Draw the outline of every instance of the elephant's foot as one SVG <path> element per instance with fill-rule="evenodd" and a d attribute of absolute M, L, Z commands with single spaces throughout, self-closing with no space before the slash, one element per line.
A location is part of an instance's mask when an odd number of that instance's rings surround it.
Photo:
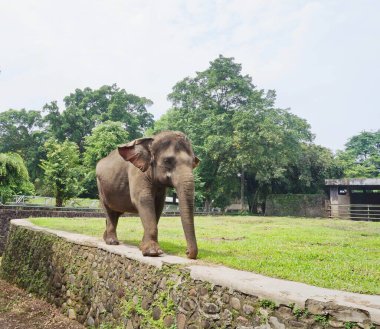
<path fill-rule="evenodd" d="M 189 248 L 186 250 L 186 254 L 189 259 L 195 259 L 197 258 L 198 250 L 197 248 L 189 249 Z"/>
<path fill-rule="evenodd" d="M 104 232 L 103 238 L 106 243 L 106 244 L 111 245 L 119 245 L 119 241 L 116 236 L 117 235 L 107 234 L 107 232 Z"/>
<path fill-rule="evenodd" d="M 140 249 L 142 252 L 143 256 L 157 257 L 163 254 L 163 252 L 160 247 L 158 243 L 154 241 L 150 241 L 144 242 L 143 240 L 140 245 Z"/>

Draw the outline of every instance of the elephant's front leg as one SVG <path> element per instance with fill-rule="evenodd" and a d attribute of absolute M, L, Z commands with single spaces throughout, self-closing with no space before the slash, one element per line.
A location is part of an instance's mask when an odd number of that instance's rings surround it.
<path fill-rule="evenodd" d="M 158 243 L 158 233 L 156 212 L 155 205 L 155 198 L 148 193 L 140 196 L 138 210 L 144 229 L 144 235 L 140 247 L 141 251 L 144 256 L 160 256 L 163 252 Z"/>

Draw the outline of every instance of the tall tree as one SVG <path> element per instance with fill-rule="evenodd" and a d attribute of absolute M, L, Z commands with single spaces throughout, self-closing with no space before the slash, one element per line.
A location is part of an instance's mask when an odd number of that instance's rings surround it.
<path fill-rule="evenodd" d="M 40 111 L 26 111 L 25 109 L 17 110 L 11 109 L 0 113 L 0 152 L 14 152 L 19 154 L 24 159 L 32 180 L 34 181 L 37 176 L 41 173 L 39 166 L 39 159 L 43 154 L 43 144 L 45 141 L 46 135 L 43 130 L 43 120 Z"/>
<path fill-rule="evenodd" d="M 240 193 L 238 173 L 251 182 L 248 196 L 251 200 L 263 184 L 269 184 L 272 180 L 283 176 L 287 166 L 299 152 L 302 142 L 310 142 L 313 137 L 310 132 L 310 128 L 306 121 L 295 116 L 288 111 L 274 108 L 274 104 L 276 97 L 275 91 L 271 90 L 265 92 L 254 87 L 251 77 L 241 74 L 241 65 L 234 62 L 234 58 L 219 57 L 212 62 L 207 70 L 197 73 L 194 78 L 186 78 L 176 84 L 168 98 L 173 104 L 173 108 L 155 124 L 155 130 L 172 129 L 182 130 L 189 136 L 193 143 L 195 151 L 202 160 L 198 170 L 200 178 L 204 186 L 204 196 L 208 205 L 213 201 L 215 205 L 223 206 L 231 202 L 231 197 L 237 197 Z"/>
<path fill-rule="evenodd" d="M 287 168 L 293 163 L 297 162 L 303 151 L 302 144 L 311 142 L 313 137 L 309 130 L 310 128 L 307 122 L 286 110 L 269 107 L 263 107 L 249 106 L 234 116 L 234 142 L 238 151 L 236 159 L 246 172 L 247 198 L 251 210 L 255 211 L 259 200 L 265 199 L 267 193 L 271 192 L 271 185 L 276 181 L 280 181 L 284 180 L 286 176 Z"/>
<path fill-rule="evenodd" d="M 153 124 L 153 116 L 147 111 L 147 107 L 153 103 L 146 98 L 127 93 L 124 89 L 120 89 L 115 84 L 111 86 L 104 86 L 96 90 L 90 88 L 80 89 L 76 89 L 75 92 L 64 98 L 65 110 L 60 113 L 56 102 L 48 104 L 43 108 L 47 112 L 46 119 L 49 122 L 51 134 L 60 141 L 67 139 L 74 142 L 79 146 L 82 152 L 84 149 L 84 141 L 85 137 L 91 134 L 91 130 L 99 123 L 107 121 L 119 121 L 123 123 L 125 129 L 132 139 L 142 136 L 142 132 Z"/>
<path fill-rule="evenodd" d="M 80 156 L 78 146 L 74 143 L 67 140 L 62 143 L 57 142 L 56 140 L 50 139 L 45 143 L 46 155 L 46 159 L 41 161 L 41 167 L 44 171 L 44 182 L 52 187 L 53 193 L 56 200 L 56 206 L 60 208 L 69 199 L 77 196 L 84 190 L 81 183 L 83 172 L 80 162 Z"/>
<path fill-rule="evenodd" d="M 204 196 L 208 206 L 213 200 L 216 205 L 225 205 L 234 191 L 226 185 L 236 183 L 237 178 L 236 171 L 227 170 L 233 157 L 237 154 L 233 142 L 233 132 L 234 128 L 232 123 L 233 115 L 255 99 L 262 102 L 263 92 L 255 89 L 250 77 L 241 75 L 241 65 L 234 62 L 233 58 L 219 57 L 210 63 L 210 67 L 202 72 L 198 72 L 194 78 L 186 78 L 176 84 L 168 98 L 173 103 L 173 107 L 163 119 L 168 125 L 167 129 L 176 129 L 184 131 L 192 141 L 196 152 L 202 160 L 199 169 L 199 174 L 204 186 Z M 157 127 L 163 124 L 158 123 Z"/>
<path fill-rule="evenodd" d="M 19 154 L 13 153 L 0 153 L 0 201 L 5 203 L 7 201 L 14 195 L 21 194 L 25 194 L 30 195 L 34 193 L 34 186 L 30 181 L 28 172 L 23 160 Z"/>
<path fill-rule="evenodd" d="M 116 149 L 118 145 L 127 142 L 129 138 L 129 134 L 125 129 L 125 125 L 121 122 L 107 121 L 93 128 L 91 135 L 85 137 L 85 141 L 84 146 L 85 150 L 83 156 L 83 163 L 85 168 L 86 174 L 84 181 L 84 185 L 86 190 L 84 196 L 91 197 L 96 197 L 97 191 L 95 172 L 95 168 L 98 161 L 109 154 L 112 150 Z"/>

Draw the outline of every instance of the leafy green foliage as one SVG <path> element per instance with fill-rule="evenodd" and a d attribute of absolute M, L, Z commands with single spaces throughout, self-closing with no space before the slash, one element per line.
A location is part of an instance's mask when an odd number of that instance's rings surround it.
<path fill-rule="evenodd" d="M 321 146 L 303 143 L 301 146 L 300 154 L 294 159 L 287 168 L 283 178 L 275 181 L 272 185 L 272 192 L 277 193 L 295 193 L 306 194 L 311 193 L 313 194 L 323 192 L 324 182 L 325 178 L 340 178 L 342 175 L 342 170 L 338 165 L 331 150 Z"/>
<path fill-rule="evenodd" d="M 348 321 L 344 323 L 344 329 L 348 329 L 361 328 L 357 326 L 356 323 L 349 321 Z"/>
<path fill-rule="evenodd" d="M 42 173 L 39 167 L 39 158 L 43 156 L 43 145 L 46 135 L 43 131 L 43 122 L 42 117 L 39 111 L 26 111 L 25 109 L 17 110 L 12 109 L 0 113 L 0 152 L 4 153 L 9 152 L 17 153 L 22 157 L 26 164 L 32 180 L 33 180 Z"/>
<path fill-rule="evenodd" d="M 34 186 L 30 181 L 28 172 L 23 160 L 19 154 L 13 153 L 0 153 L 0 201 L 4 202 L 8 201 L 11 196 L 18 194 L 34 194 Z"/>
<path fill-rule="evenodd" d="M 83 159 L 83 163 L 86 173 L 84 181 L 84 184 L 87 196 L 95 196 L 97 192 L 95 172 L 96 163 L 101 159 L 106 156 L 120 144 L 124 143 L 129 140 L 129 135 L 122 122 L 107 121 L 93 128 L 91 135 L 85 137 Z"/>
<path fill-rule="evenodd" d="M 119 145 L 128 141 L 130 136 L 123 126 L 122 122 L 107 121 L 93 128 L 91 135 L 85 137 L 85 151 L 83 157 L 83 161 L 85 166 L 89 168 L 94 167 L 99 160 L 106 156 Z"/>
<path fill-rule="evenodd" d="M 251 209 L 254 210 L 259 199 L 265 199 L 266 193 L 273 192 L 273 188 L 277 182 L 283 182 L 286 178 L 287 172 L 290 166 L 299 161 L 303 154 L 303 145 L 308 145 L 313 137 L 309 131 L 310 127 L 305 120 L 298 117 L 285 110 L 273 108 L 248 107 L 234 116 L 235 124 L 234 137 L 236 146 L 239 151 L 236 158 L 239 161 L 246 172 L 246 176 L 248 200 Z M 272 91 L 271 96 L 271 102 L 275 100 L 275 95 Z M 293 180 L 300 181 L 299 176 L 295 176 Z"/>
<path fill-rule="evenodd" d="M 345 329 L 354 329 L 356 325 L 352 322 L 348 321 L 347 323 L 346 321 L 344 325 Z"/>
<path fill-rule="evenodd" d="M 327 327 L 329 322 L 329 314 L 324 314 L 320 315 L 315 315 L 314 317 L 315 321 L 319 323 L 322 327 L 323 328 Z"/>
<path fill-rule="evenodd" d="M 83 174 L 83 170 L 80 164 L 79 150 L 76 144 L 67 140 L 62 143 L 60 143 L 52 138 L 45 143 L 46 159 L 41 161 L 41 167 L 44 172 L 44 182 L 50 186 L 56 199 L 56 206 L 61 207 L 65 201 L 80 194 L 83 189 L 81 185 L 81 181 Z"/>
<path fill-rule="evenodd" d="M 273 310 L 277 307 L 276 306 L 275 302 L 272 301 L 267 299 L 263 299 L 259 301 L 259 303 L 260 307 L 265 308 L 269 308 L 267 309 Z"/>
<path fill-rule="evenodd" d="M 141 137 L 144 130 L 153 124 L 153 115 L 147 112 L 147 107 L 153 103 L 146 98 L 127 93 L 124 89 L 120 89 L 115 84 L 111 86 L 104 86 L 96 90 L 90 88 L 80 89 L 76 89 L 75 92 L 64 98 L 65 105 L 66 109 L 60 114 L 56 101 L 45 105 L 44 110 L 47 114 L 45 119 L 49 124 L 50 134 L 60 141 L 67 139 L 76 143 L 83 152 L 85 137 L 89 135 L 97 123 L 109 121 L 118 121 L 122 122 L 131 139 Z"/>
<path fill-rule="evenodd" d="M 352 137 L 350 139 L 346 144 L 346 148 L 344 151 L 337 154 L 337 159 L 338 163 L 343 169 L 345 177 L 352 178 L 373 178 L 380 177 L 380 129 L 376 132 L 368 132 L 364 131 L 359 134 Z"/>
<path fill-rule="evenodd" d="M 298 321 L 301 317 L 306 317 L 310 315 L 310 313 L 307 308 L 303 309 L 295 305 L 295 303 L 291 303 L 289 306 L 292 310 L 292 312 L 295 316 Z M 315 321 L 319 322 L 318 320 Z"/>
<path fill-rule="evenodd" d="M 142 136 L 143 132 L 153 124 L 153 115 L 146 110 L 152 103 L 149 99 L 128 93 L 115 85 L 106 86 L 93 90 L 91 88 L 77 89 L 64 99 L 65 109 L 61 112 L 56 101 L 46 104 L 43 109 L 44 117 L 40 111 L 10 110 L 0 113 L 0 152 L 12 152 L 17 153 L 24 159 L 32 180 L 41 195 L 51 195 L 54 188 L 42 180 L 43 173 L 40 164 L 41 160 L 46 158 L 46 149 L 43 144 L 49 139 L 54 139 L 62 143 L 68 140 L 77 144 L 81 153 L 85 151 L 85 144 L 87 149 L 83 157 L 84 164 L 89 171 L 85 181 L 85 188 L 88 189 L 87 195 L 96 196 L 93 171 L 100 154 L 105 155 L 119 143 L 125 142 Z M 92 138 L 87 139 L 92 133 L 92 129 L 98 126 L 102 127 L 102 123 L 106 123 L 106 128 L 100 128 Z M 111 125 L 111 121 L 116 123 Z M 94 141 L 99 137 L 99 141 Z M 74 185 L 73 190 L 77 190 Z M 77 193 L 67 193 L 72 195 Z"/>

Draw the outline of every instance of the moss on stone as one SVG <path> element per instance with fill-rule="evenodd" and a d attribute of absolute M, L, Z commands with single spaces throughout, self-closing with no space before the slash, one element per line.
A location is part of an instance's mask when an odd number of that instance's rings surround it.
<path fill-rule="evenodd" d="M 52 261 L 53 249 L 53 245 L 58 239 L 54 236 L 33 231 L 23 228 L 11 226 L 11 238 L 7 244 L 0 270 L 0 276 L 10 282 L 18 285 L 30 292 L 36 293 L 43 297 L 47 296 L 49 289 L 48 284 L 52 269 L 50 265 Z"/>
<path fill-rule="evenodd" d="M 158 329 L 176 328 L 175 319 L 175 315 L 178 308 L 172 297 L 173 290 L 178 283 L 174 278 L 181 278 L 181 281 L 189 278 L 189 273 L 183 271 L 181 266 L 177 265 L 165 265 L 160 269 L 154 270 L 154 275 L 160 278 L 165 278 L 165 283 L 161 286 L 153 293 L 148 296 L 152 301 L 148 309 L 144 309 L 141 295 L 145 294 L 137 289 L 126 288 L 125 296 L 121 304 L 122 314 L 125 318 L 130 320 L 136 315 L 140 317 L 141 321 L 141 327 L 149 329 L 157 328 Z M 165 325 L 164 321 L 167 316 L 172 316 L 174 323 L 170 326 Z M 155 312 L 155 310 L 159 310 L 159 312 Z"/>

